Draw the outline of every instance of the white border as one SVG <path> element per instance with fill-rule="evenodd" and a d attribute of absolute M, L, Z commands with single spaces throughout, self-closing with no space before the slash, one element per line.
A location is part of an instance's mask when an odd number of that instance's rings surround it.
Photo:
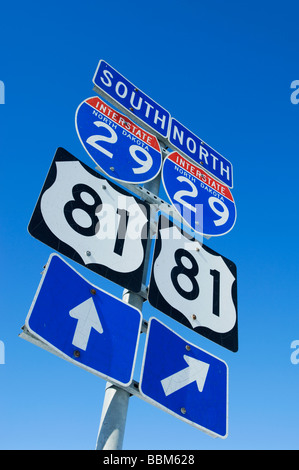
<path fill-rule="evenodd" d="M 153 405 L 174 416 L 200 430 L 213 437 L 219 437 L 225 440 L 228 436 L 228 407 L 229 401 L 228 397 L 229 389 L 229 370 L 228 366 L 225 361 L 197 346 L 191 343 L 177 333 L 169 327 L 156 318 L 152 316 L 149 320 L 143 358 L 141 369 L 140 377 L 139 388 L 141 394 L 147 401 Z M 226 394 L 227 401 L 226 402 L 226 434 L 223 436 L 195 423 L 188 419 L 174 412 L 158 402 L 146 395 L 142 390 L 142 383 L 144 371 L 144 367 L 147 353 L 147 349 L 148 341 L 150 333 L 150 329 L 152 320 L 154 320 L 158 322 L 192 347 L 205 353 L 221 362 L 225 365 L 227 371 Z"/>
<path fill-rule="evenodd" d="M 106 380 L 122 386 L 128 386 L 132 383 L 136 360 L 140 336 L 140 332 L 139 335 L 138 334 L 135 350 L 130 380 L 126 383 L 121 382 L 94 369 L 90 367 L 71 359 L 68 355 L 64 353 L 47 341 L 41 336 L 37 334 L 34 330 L 32 330 L 29 323 L 31 315 L 37 299 L 45 278 L 52 259 L 54 257 L 58 257 L 70 268 L 79 276 L 90 285 L 90 287 L 100 291 L 121 302 L 138 312 L 140 316 L 139 328 L 139 332 L 141 331 L 142 315 L 139 309 L 127 303 L 122 300 L 91 283 L 78 272 L 68 263 L 60 256 L 56 253 L 52 253 L 48 260 L 40 282 L 25 321 L 25 326 L 35 339 L 39 339 L 42 343 L 48 346 L 50 350 L 53 350 L 53 353 L 74 364 Z"/>

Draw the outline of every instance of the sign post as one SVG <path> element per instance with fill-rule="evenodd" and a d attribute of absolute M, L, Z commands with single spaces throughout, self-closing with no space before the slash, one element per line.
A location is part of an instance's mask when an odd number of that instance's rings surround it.
<path fill-rule="evenodd" d="M 121 450 L 125 431 L 126 419 L 130 395 L 130 392 L 107 382 L 106 386 L 105 395 L 96 446 L 96 450 Z M 139 294 L 125 289 L 123 293 L 123 301 L 136 308 L 142 313 L 144 298 Z M 145 185 L 148 190 L 159 194 L 160 181 L 161 177 L 159 174 L 155 179 L 149 182 Z M 148 249 L 145 258 L 143 274 L 143 281 L 145 282 L 149 259 L 150 244 L 148 242 Z"/>
<path fill-rule="evenodd" d="M 130 393 L 124 389 L 120 388 L 113 384 L 107 382 L 105 392 L 104 400 L 97 441 L 95 450 L 122 450 L 128 407 L 129 403 Z"/>

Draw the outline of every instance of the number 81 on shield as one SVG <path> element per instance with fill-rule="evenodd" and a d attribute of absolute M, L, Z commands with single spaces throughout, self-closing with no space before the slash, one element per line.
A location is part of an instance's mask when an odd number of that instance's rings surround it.
<path fill-rule="evenodd" d="M 237 294 L 237 271 L 236 266 L 232 261 L 217 253 L 183 231 L 169 219 L 163 216 L 159 217 L 157 236 L 153 256 L 153 260 L 149 287 L 148 300 L 151 305 L 172 318 L 211 340 L 234 352 L 238 350 Z"/>

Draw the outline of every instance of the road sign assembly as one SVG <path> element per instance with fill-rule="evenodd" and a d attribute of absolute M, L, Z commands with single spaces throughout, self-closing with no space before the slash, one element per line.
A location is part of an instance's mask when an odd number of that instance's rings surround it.
<path fill-rule="evenodd" d="M 66 256 L 93 271 L 124 287 L 136 292 L 140 291 L 142 283 L 143 270 L 148 233 L 149 217 L 149 207 L 147 203 L 143 202 L 109 181 L 80 161 L 64 149 L 59 148 L 56 153 L 29 224 L 28 230 L 31 235 Z"/>
<path fill-rule="evenodd" d="M 154 404 L 165 411 L 215 437 L 226 438 L 228 433 L 228 368 L 225 362 L 188 342 L 154 317 L 149 322 L 139 387 L 142 394 Z"/>
<path fill-rule="evenodd" d="M 219 236 L 229 232 L 233 228 L 236 218 L 236 209 L 233 197 L 228 187 L 220 183 L 216 180 L 208 175 L 202 168 L 192 164 L 177 152 L 173 152 L 164 159 L 162 174 L 163 184 L 166 192 L 173 205 L 185 221 L 194 231 L 207 236 Z"/>
<path fill-rule="evenodd" d="M 132 381 L 142 318 L 140 311 L 90 283 L 70 266 L 58 255 L 52 254 L 49 259 L 33 302 L 26 320 L 25 326 L 32 335 L 58 352 L 67 360 L 103 378 L 125 386 L 129 385 Z"/>
<path fill-rule="evenodd" d="M 98 97 L 94 97 L 84 100 L 79 106 L 76 112 L 75 121 L 77 133 L 83 146 L 89 155 L 105 174 L 121 182 L 137 184 L 146 182 L 155 178 L 160 171 L 162 162 L 161 151 L 157 138 L 153 135 L 145 131 L 132 121 L 109 106 Z"/>
<path fill-rule="evenodd" d="M 150 304 L 172 318 L 198 333 L 234 352 L 238 351 L 237 296 L 237 276 L 235 264 L 199 242 L 188 234 L 180 230 L 177 226 L 164 216 L 160 216 L 159 221 L 156 241 L 154 251 L 148 298 Z"/>
<path fill-rule="evenodd" d="M 56 254 L 52 254 L 47 263 L 20 336 L 110 382 L 106 390 L 96 449 L 121 450 L 129 397 L 135 395 L 214 437 L 226 438 L 228 434 L 228 367 L 225 362 L 186 340 L 153 316 L 148 322 L 142 320 L 142 306 L 145 299 L 154 308 L 207 339 L 233 352 L 238 350 L 237 271 L 234 263 L 202 243 L 199 238 L 225 235 L 231 231 L 236 221 L 236 206 L 230 189 L 233 185 L 233 169 L 231 163 L 176 120 L 163 108 L 104 61 L 100 60 L 93 78 L 94 90 L 114 107 L 97 96 L 85 99 L 76 109 L 75 122 L 77 134 L 87 154 L 97 164 L 93 170 L 62 147 L 57 149 L 27 228 L 32 236 L 75 262 L 125 288 L 122 300 L 92 284 Z M 133 377 L 140 333 L 145 331 L 146 337 L 139 384 Z M 161 178 L 169 203 L 160 199 Z"/>

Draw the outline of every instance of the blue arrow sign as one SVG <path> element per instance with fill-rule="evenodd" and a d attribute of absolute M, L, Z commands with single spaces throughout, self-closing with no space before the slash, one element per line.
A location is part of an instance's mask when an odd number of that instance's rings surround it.
<path fill-rule="evenodd" d="M 122 182 L 137 184 L 142 184 L 156 177 L 160 170 L 162 162 L 161 151 L 157 138 L 153 135 L 144 130 L 125 116 L 121 114 L 109 106 L 98 97 L 93 97 L 87 99 L 80 104 L 76 111 L 75 122 L 77 133 L 83 146 L 89 155 L 102 170 L 112 178 Z"/>
<path fill-rule="evenodd" d="M 228 433 L 228 368 L 226 363 L 185 340 L 155 318 L 150 318 L 140 381 L 140 390 L 145 399 L 167 412 L 215 437 L 226 438 Z"/>
<path fill-rule="evenodd" d="M 39 339 L 66 359 L 103 378 L 122 385 L 129 385 L 132 381 L 137 349 L 139 340 L 142 317 L 138 309 L 131 306 L 93 285 L 86 280 L 56 254 L 52 254 L 49 259 L 39 287 L 26 320 L 25 326 L 34 337 Z"/>

